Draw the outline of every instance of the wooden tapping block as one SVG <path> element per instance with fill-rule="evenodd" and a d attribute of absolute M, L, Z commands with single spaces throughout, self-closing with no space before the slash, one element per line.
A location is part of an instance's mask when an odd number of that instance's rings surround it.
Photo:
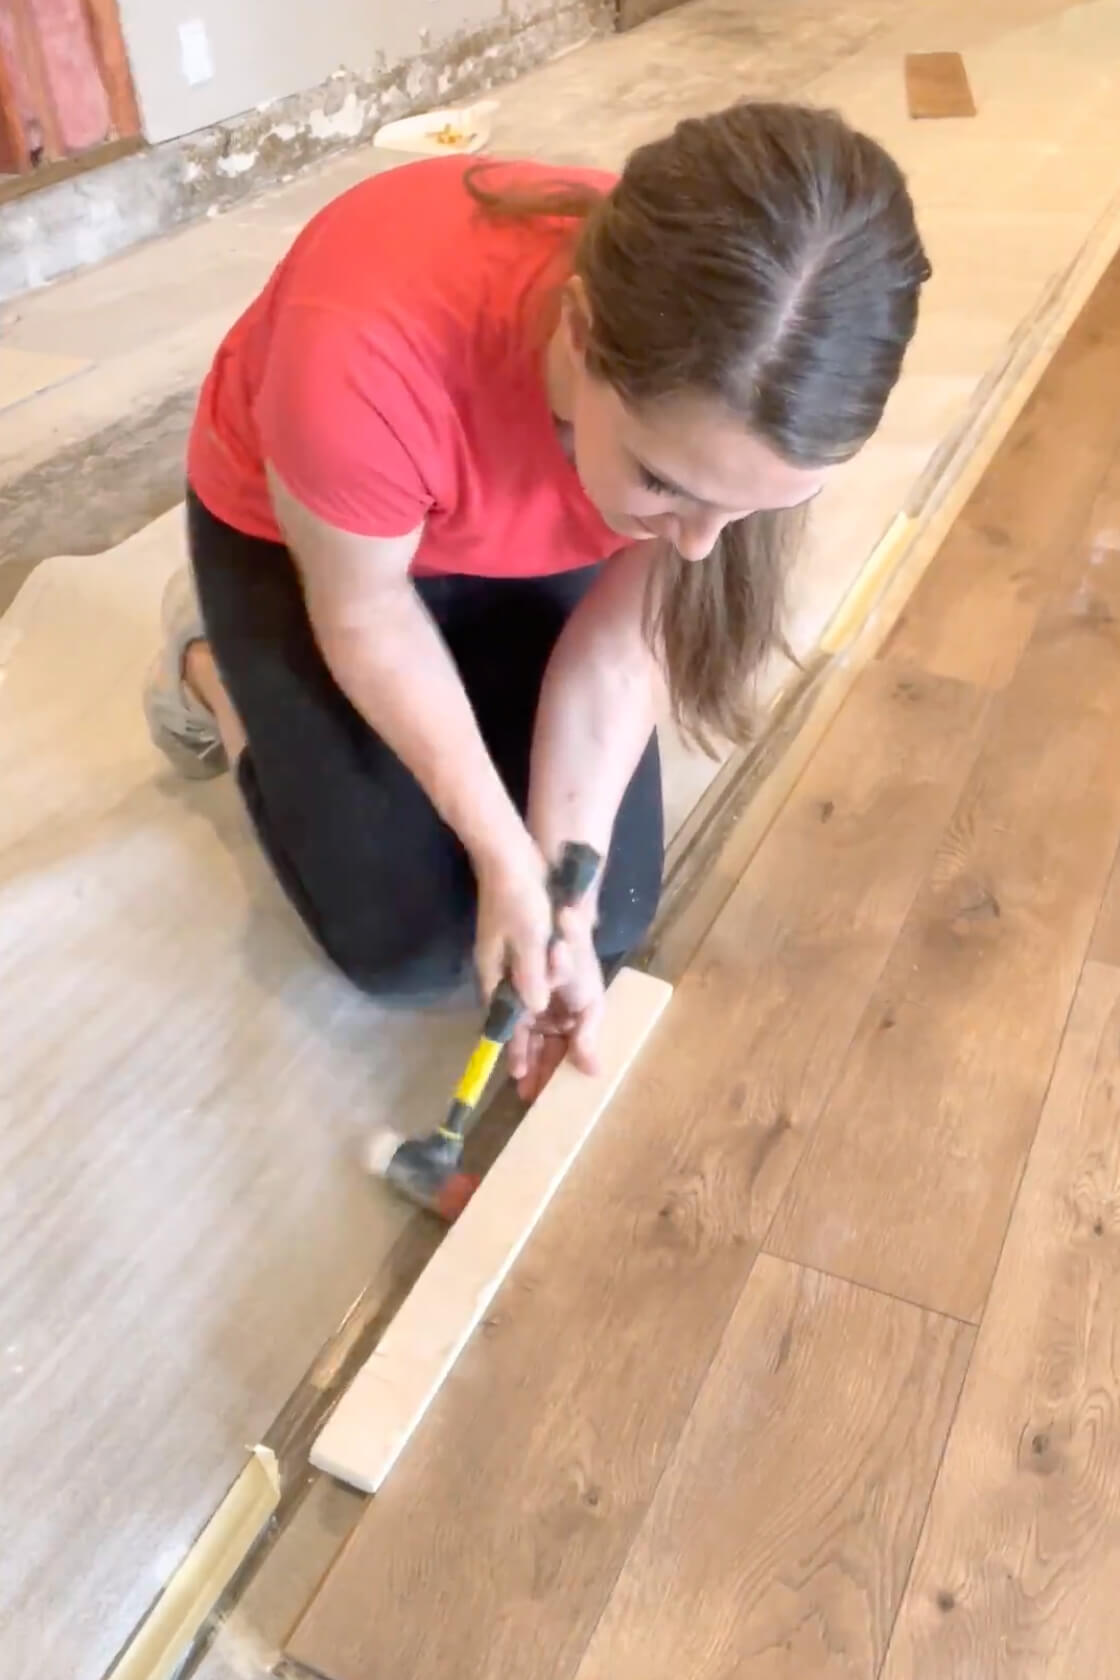
<path fill-rule="evenodd" d="M 932 52 L 907 55 L 905 61 L 905 77 L 909 114 L 914 119 L 975 117 L 976 108 L 966 70 L 960 54 L 955 52 Z"/>
<path fill-rule="evenodd" d="M 106 1680 L 170 1680 L 179 1673 L 203 1624 L 229 1585 L 279 1505 L 280 1477 L 275 1454 L 267 1447 L 257 1446 L 215 1513 L 171 1577 L 158 1600 L 112 1668 Z"/>
<path fill-rule="evenodd" d="M 450 1229 L 371 1355 L 356 1375 L 316 1439 L 310 1456 L 313 1465 L 366 1492 L 376 1492 L 414 1431 L 667 1004 L 672 987 L 651 975 L 623 968 L 609 987 L 599 1045 L 600 1073 L 589 1078 L 567 1063 L 560 1065 L 497 1159 L 461 1217 Z"/>

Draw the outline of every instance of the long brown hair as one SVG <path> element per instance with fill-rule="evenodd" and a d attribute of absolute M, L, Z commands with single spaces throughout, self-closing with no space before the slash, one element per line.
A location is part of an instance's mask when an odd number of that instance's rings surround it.
<path fill-rule="evenodd" d="M 573 254 L 573 271 L 583 280 L 591 316 L 586 366 L 636 409 L 685 390 L 711 395 L 740 416 L 748 429 L 794 466 L 821 467 L 852 457 L 878 426 L 915 328 L 920 288 L 930 272 L 902 172 L 882 147 L 830 112 L 783 104 L 743 102 L 715 115 L 683 121 L 670 136 L 636 150 L 610 193 L 565 180 L 544 188 L 486 187 L 483 164 L 467 176 L 473 198 L 492 215 L 572 217 L 582 224 Z M 779 637 L 783 586 L 804 519 L 797 513 L 759 513 L 726 528 L 708 560 L 691 564 L 667 548 L 655 569 L 647 602 L 647 632 L 664 659 L 675 718 L 688 736 L 709 749 L 714 737 L 745 740 L 751 725 L 751 679 Z"/>

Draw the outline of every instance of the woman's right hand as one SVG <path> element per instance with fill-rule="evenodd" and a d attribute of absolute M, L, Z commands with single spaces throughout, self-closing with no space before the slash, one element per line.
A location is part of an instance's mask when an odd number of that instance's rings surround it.
<path fill-rule="evenodd" d="M 551 995 L 549 953 L 553 916 L 547 885 L 547 870 L 540 852 L 526 835 L 524 848 L 515 854 L 497 855 L 476 865 L 478 900 L 475 960 L 484 997 L 490 998 L 505 974 L 509 975 L 521 1001 L 530 1015 L 541 1015 L 548 1007 Z"/>

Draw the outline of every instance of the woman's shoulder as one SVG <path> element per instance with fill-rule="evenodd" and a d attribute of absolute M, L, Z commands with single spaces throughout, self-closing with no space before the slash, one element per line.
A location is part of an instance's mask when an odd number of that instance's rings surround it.
<path fill-rule="evenodd" d="M 566 182 L 608 191 L 613 179 L 602 171 L 560 168 L 532 161 L 455 157 L 405 163 L 372 175 L 330 203 L 307 225 L 282 265 L 285 295 L 293 301 L 316 302 L 361 315 L 395 304 L 419 311 L 452 297 L 466 302 L 473 291 L 490 292 L 497 274 L 505 273 L 515 287 L 522 263 L 529 271 L 557 240 L 555 223 L 546 216 L 511 219 L 489 215 L 469 190 L 467 175 L 473 170 L 486 191 L 545 192 Z"/>

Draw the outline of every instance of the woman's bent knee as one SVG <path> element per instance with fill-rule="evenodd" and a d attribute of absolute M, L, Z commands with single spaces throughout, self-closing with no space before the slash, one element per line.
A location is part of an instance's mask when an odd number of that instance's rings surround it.
<path fill-rule="evenodd" d="M 362 993 L 386 1005 L 418 1008 L 436 1004 L 475 986 L 473 956 L 470 939 L 455 937 L 449 929 L 445 935 L 431 938 L 406 949 L 388 950 L 371 946 L 358 939 L 342 936 L 319 940 L 334 966 Z"/>

